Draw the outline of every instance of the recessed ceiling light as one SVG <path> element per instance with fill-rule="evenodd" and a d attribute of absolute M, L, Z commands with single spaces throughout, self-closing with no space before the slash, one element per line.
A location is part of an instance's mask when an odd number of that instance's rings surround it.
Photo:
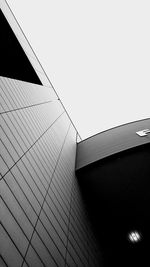
<path fill-rule="evenodd" d="M 141 234 L 137 231 L 132 231 L 128 234 L 128 238 L 132 243 L 136 243 L 140 241 L 141 239 Z"/>

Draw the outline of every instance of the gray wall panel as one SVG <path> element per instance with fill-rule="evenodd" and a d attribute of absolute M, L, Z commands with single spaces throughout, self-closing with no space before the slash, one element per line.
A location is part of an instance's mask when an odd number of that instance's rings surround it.
<path fill-rule="evenodd" d="M 1 170 L 0 187 L 3 207 L 0 212 L 0 216 L 3 216 L 3 223 L 6 229 L 2 228 L 2 232 L 0 233 L 5 241 L 0 251 L 4 260 L 8 266 L 26 266 L 30 267 L 45 266 L 66 266 L 70 267 L 77 266 L 92 266 L 93 259 L 98 257 L 98 253 L 94 254 L 96 244 L 93 235 L 83 203 L 75 173 L 76 141 L 77 133 L 60 102 L 50 88 L 1 77 L 0 80 L 0 86 L 2 93 L 2 100 L 3 110 L 1 114 L 1 124 L 2 128 L 1 135 Z M 12 259 L 13 253 L 16 259 Z M 7 247 L 13 252 L 10 253 Z"/>
<path fill-rule="evenodd" d="M 20 253 L 13 242 L 12 241 L 10 237 L 6 231 L 5 231 L 4 227 L 0 224 L 0 231 L 1 249 L 1 254 L 5 261 L 8 265 L 8 266 L 13 267 L 20 267 L 23 260 L 23 259 Z"/>
<path fill-rule="evenodd" d="M 150 143 L 150 135 L 144 136 L 146 137 L 141 137 L 136 134 L 136 132 L 145 129 L 150 129 L 150 119 L 146 119 L 144 120 L 138 121 L 113 128 L 109 130 L 100 133 L 78 143 L 78 151 L 77 155 L 76 168 L 77 170 L 91 163 L 106 157 L 130 148 L 148 143 Z"/>

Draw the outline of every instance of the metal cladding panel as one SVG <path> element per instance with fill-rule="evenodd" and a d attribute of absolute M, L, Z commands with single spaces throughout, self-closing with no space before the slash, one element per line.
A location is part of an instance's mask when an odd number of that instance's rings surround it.
<path fill-rule="evenodd" d="M 75 175 L 75 168 L 76 146 L 77 133 L 69 118 L 60 102 L 51 88 L 2 77 L 0 78 L 1 100 L 1 136 L 0 149 L 1 153 L 0 200 L 0 216 L 2 224 L 0 231 L 1 244 L 0 249 L 1 258 L 0 263 L 9 267 L 20 266 L 59 266 L 57 267 L 66 266 L 98 266 L 99 251 L 93 234 Z"/>
<path fill-rule="evenodd" d="M 140 131 L 146 129 L 150 129 L 150 119 L 144 119 L 146 120 L 142 120 L 130 123 L 117 127 L 111 129 L 98 134 L 91 137 L 78 143 L 77 152 L 76 166 L 76 170 L 80 169 L 92 163 L 109 156 L 122 151 L 141 145 L 148 143 L 150 143 L 150 134 L 149 134 L 145 136 L 141 137 L 136 134 L 137 131 Z"/>

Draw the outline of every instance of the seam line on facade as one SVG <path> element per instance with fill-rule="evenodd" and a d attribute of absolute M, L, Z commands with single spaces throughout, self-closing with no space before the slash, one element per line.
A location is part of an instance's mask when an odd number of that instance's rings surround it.
<path fill-rule="evenodd" d="M 6 262 L 4 258 L 3 258 L 1 254 L 0 257 L 6 266 L 7 267 L 9 267 Z"/>
<path fill-rule="evenodd" d="M 63 150 L 64 145 L 69 131 L 70 130 L 71 122 L 68 128 L 67 133 L 64 139 L 61 149 L 59 153 L 59 155 L 56 162 L 55 167 L 52 174 L 51 179 L 49 183 L 49 185 L 46 192 L 42 205 L 41 205 L 39 214 L 37 218 L 37 220 L 35 224 L 34 229 L 29 242 L 24 258 L 25 259 L 26 256 L 31 243 L 32 239 L 33 236 L 35 231 L 36 231 L 36 227 L 39 220 L 40 215 L 43 208 L 44 202 L 45 204 L 46 197 L 48 193 L 52 180 L 58 164 L 61 154 Z M 49 252 L 52 258 L 58 267 L 59 267 L 56 261 L 51 253 Z M 21 267 L 22 267 L 24 263 L 24 260 L 22 264 Z"/>
<path fill-rule="evenodd" d="M 5 227 L 2 222 L 0 223 L 2 227 L 8 236 L 15 247 L 19 253 L 23 261 L 23 256 L 19 249 L 18 248 L 14 241 Z M 26 263 L 28 267 L 30 267 L 26 261 L 24 262 Z"/>
<path fill-rule="evenodd" d="M 61 116 L 60 114 L 58 118 L 57 116 L 57 119 L 43 132 L 45 133 L 41 133 L 43 134 L 31 145 L 27 151 L 25 151 L 25 153 L 13 164 L 1 178 L 0 180 L 2 180 L 9 171 L 19 162 L 24 155 L 26 155 L 27 152 L 40 140 L 43 136 L 53 125 L 65 112 L 65 111 L 61 113 Z M 8 153 L 10 154 L 7 148 L 6 147 L 5 145 L 5 147 Z"/>
<path fill-rule="evenodd" d="M 40 206 L 42 205 L 40 203 L 36 196 L 32 190 L 32 189 L 28 183 L 27 183 L 26 179 L 25 179 L 23 174 L 20 169 L 19 170 L 21 173 L 23 177 L 30 189 L 37 200 Z M 36 185 L 40 192 L 44 199 L 44 195 L 43 194 L 37 185 L 36 183 Z M 14 176 L 12 172 L 10 171 L 13 176 L 15 180 L 19 186 L 20 188 L 20 186 Z M 65 234 L 66 234 L 63 229 L 62 226 L 61 228 Z M 50 208 L 48 203 L 47 202 L 46 200 L 46 202 L 47 204 L 49 208 Z M 33 208 L 30 202 L 29 202 L 32 208 Z M 65 225 L 67 223 L 63 220 L 64 221 Z M 6 165 L 8 164 L 4 161 Z M 50 195 L 49 193 L 49 197 L 52 197 Z M 25 167 L 26 169 L 26 165 L 24 165 Z M 34 180 L 32 177 L 33 181 L 34 183 Z M 35 212 L 35 213 L 37 212 L 33 209 Z M 59 211 L 60 217 L 61 215 Z M 23 164 L 25 163 L 23 162 L 22 162 Z M 46 189 L 44 186 L 45 190 L 46 190 Z M 54 212 L 50 209 L 52 211 L 52 213 Z M 54 216 L 56 215 L 54 214 L 53 214 Z M 31 166 L 33 167 L 32 164 Z M 32 176 L 30 173 L 29 174 Z M 39 179 L 41 182 L 40 178 Z M 28 198 L 27 200 L 29 201 Z M 17 151 L 16 152 L 17 154 Z M 62 208 L 63 210 L 63 207 Z M 47 217 L 47 214 L 46 215 Z M 63 216 L 62 218 L 63 219 Z M 49 218 L 48 219 L 49 221 Z M 57 218 L 56 219 L 57 221 Z"/>
<path fill-rule="evenodd" d="M 43 72 L 43 76 L 44 74 L 45 76 L 50 84 L 50 85 L 54 91 L 60 101 L 61 104 L 69 119 L 74 128 L 77 132 L 81 140 L 82 140 L 82 139 L 75 126 L 68 113 L 62 102 L 59 97 L 53 85 L 45 71 L 40 62 L 34 51 L 27 38 L 25 34 L 21 28 L 20 25 L 11 9 L 9 4 L 8 4 L 6 0 L 5 1 L 6 3 L 11 13 L 12 13 L 15 20 L 20 29 L 20 30 L 25 38 L 33 53 L 41 68 Z M 28 56 L 27 56 L 30 62 L 31 64 L 31 62 Z M 39 76 L 40 81 L 42 82 L 40 78 Z"/>
<path fill-rule="evenodd" d="M 58 99 L 54 99 L 56 100 L 52 100 L 39 103 L 27 106 L 18 108 L 12 110 L 8 110 L 0 113 L 0 115 L 7 114 L 5 113 L 13 112 L 24 109 L 30 108 L 41 105 L 49 103 L 56 101 L 58 101 Z"/>

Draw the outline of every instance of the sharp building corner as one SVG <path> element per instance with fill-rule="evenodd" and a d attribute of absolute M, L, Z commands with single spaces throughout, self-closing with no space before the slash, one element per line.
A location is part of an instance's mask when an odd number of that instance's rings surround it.
<path fill-rule="evenodd" d="M 1 197 L 0 202 L 0 218 L 1 222 L 0 227 L 0 266 L 18 267 L 57 266 L 57 267 L 66 266 L 70 267 L 75 266 L 98 266 L 98 257 L 99 252 L 97 248 L 94 235 L 92 232 L 90 224 L 75 174 L 75 164 L 77 139 L 79 135 L 39 62 L 26 38 L 19 26 L 9 7 L 5 1 L 1 1 L 0 6 L 0 26 L 1 30 L 0 53 L 1 60 L 0 65 L 1 112 L 1 156 L 0 193 Z"/>
<path fill-rule="evenodd" d="M 0 53 L 1 129 L 0 149 L 1 153 L 0 166 L 0 260 L 0 266 L 6 267 L 97 267 L 144 266 L 149 259 L 148 254 L 148 247 L 150 235 L 149 227 L 150 223 L 149 207 L 150 199 L 149 195 L 150 189 L 150 118 L 117 127 L 91 137 L 82 141 L 78 132 L 65 109 L 33 50 L 25 36 L 6 1 L 0 0 L 0 26 L 1 32 Z"/>

